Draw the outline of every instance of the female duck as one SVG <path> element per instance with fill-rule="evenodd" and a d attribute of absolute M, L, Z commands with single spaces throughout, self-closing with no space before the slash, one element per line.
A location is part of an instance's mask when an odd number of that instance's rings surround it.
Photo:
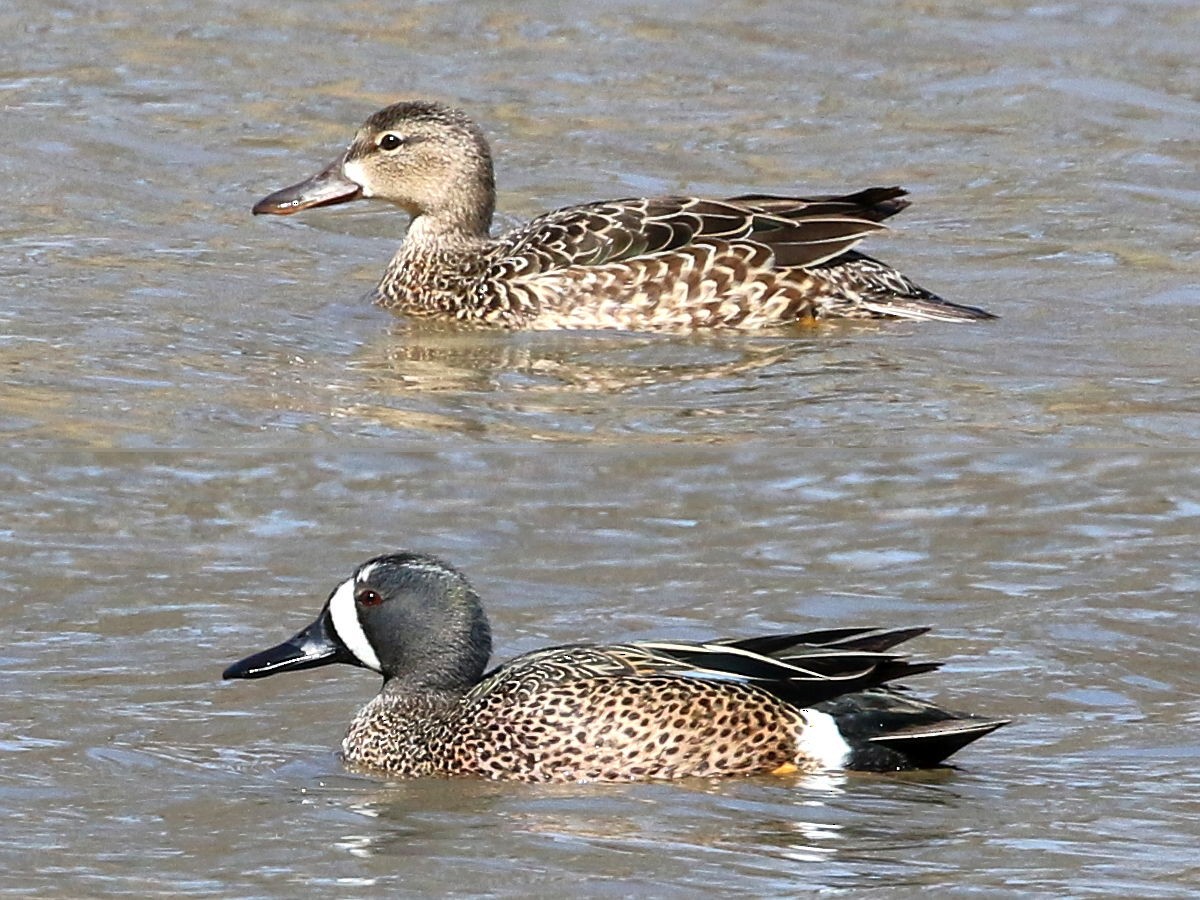
<path fill-rule="evenodd" d="M 853 628 L 702 643 L 648 642 L 567 645 L 525 654 L 484 674 L 491 650 L 490 629 L 478 597 L 461 572 L 431 556 L 403 552 L 368 560 L 332 592 L 317 620 L 286 642 L 227 667 L 224 678 L 256 678 L 343 661 L 383 675 L 383 690 L 356 715 L 342 744 L 346 762 L 405 776 L 470 775 L 534 782 L 617 781 L 826 769 L 894 770 L 932 766 L 1006 722 L 950 712 L 882 684 L 938 668 L 936 663 L 912 663 L 890 649 L 927 629 L 884 630 Z"/>
<path fill-rule="evenodd" d="M 763 328 L 812 319 L 890 317 L 960 321 L 994 318 L 983 310 L 947 302 L 883 263 L 852 250 L 863 238 L 886 227 L 879 223 L 909 205 L 900 188 L 872 188 L 848 195 L 806 199 L 749 195 L 719 200 L 684 197 L 615 200 L 559 209 L 494 239 L 490 235 L 495 199 L 492 157 L 482 130 L 460 111 L 430 102 L 400 102 L 371 115 L 341 157 L 315 177 L 267 196 L 253 207 L 256 214 L 281 214 L 372 197 L 398 205 L 413 217 L 407 235 L 378 285 L 377 300 L 406 314 L 515 328 L 673 330 L 701 327 Z"/>

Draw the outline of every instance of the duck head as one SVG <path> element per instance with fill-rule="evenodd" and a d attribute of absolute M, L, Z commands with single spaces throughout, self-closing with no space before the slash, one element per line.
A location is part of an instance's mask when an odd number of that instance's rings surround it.
<path fill-rule="evenodd" d="M 447 691 L 464 691 L 481 678 L 491 652 L 490 628 L 477 595 L 462 573 L 434 557 L 411 552 L 380 556 L 366 562 L 333 590 L 316 620 L 287 641 L 243 659 L 224 670 L 223 678 L 260 678 L 283 672 L 317 667 L 339 662 L 359 666 L 383 675 L 385 682 L 398 677 L 416 688 Z"/>
<path fill-rule="evenodd" d="M 376 198 L 396 204 L 415 217 L 426 215 L 447 219 L 476 237 L 488 235 L 495 203 L 494 173 L 490 151 L 482 131 L 461 111 L 431 102 L 407 101 L 388 106 L 367 119 L 341 157 L 313 177 L 270 194 L 254 205 L 253 214 L 287 215 L 310 208 L 344 203 L 363 198 Z"/>

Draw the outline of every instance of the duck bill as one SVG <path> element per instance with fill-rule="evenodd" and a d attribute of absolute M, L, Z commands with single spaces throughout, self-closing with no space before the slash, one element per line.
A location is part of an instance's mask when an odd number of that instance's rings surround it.
<path fill-rule="evenodd" d="M 277 191 L 257 202 L 252 209 L 254 214 L 289 215 L 304 209 L 338 204 L 360 199 L 362 195 L 362 187 L 346 177 L 343 170 L 344 159 L 338 159 L 321 172 L 304 181 Z"/>
<path fill-rule="evenodd" d="M 244 658 L 225 669 L 222 678 L 227 679 L 252 679 L 265 677 L 282 672 L 313 668 L 339 662 L 359 664 L 357 660 L 335 635 L 327 607 L 317 620 L 288 640 L 276 646 Z"/>

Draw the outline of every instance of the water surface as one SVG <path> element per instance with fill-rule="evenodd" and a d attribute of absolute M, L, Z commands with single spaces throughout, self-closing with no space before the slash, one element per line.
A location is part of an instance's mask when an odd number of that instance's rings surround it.
<path fill-rule="evenodd" d="M 234 0 L 208 7 L 15 0 L 0 11 L 1 177 L 9 199 L 0 256 L 0 422 L 10 449 L 0 461 L 0 593 L 5 615 L 0 891 L 11 896 L 377 896 L 387 893 L 790 895 L 805 889 L 1180 896 L 1197 887 L 1200 691 L 1196 675 L 1200 256 L 1196 250 L 1200 19 L 1191 4 L 703 3 L 671 10 L 619 2 L 565 15 L 556 4 L 304 4 L 281 10 Z M 397 546 L 437 552 L 465 568 L 490 606 L 499 657 L 582 638 L 704 637 L 858 622 L 936 626 L 912 650 L 948 663 L 920 685 L 949 704 L 1016 721 L 958 756 L 958 770 L 900 778 L 846 776 L 552 789 L 468 782 L 396 782 L 344 772 L 333 752 L 353 711 L 378 688 L 371 675 L 345 667 L 250 683 L 219 682 L 225 664 L 294 632 L 357 561 Z M 757 335 L 491 334 L 413 327 L 364 300 L 405 227 L 402 214 L 365 204 L 265 222 L 248 216 L 253 200 L 326 164 L 366 114 L 401 96 L 437 97 L 466 107 L 495 139 L 503 227 L 560 204 L 647 193 L 823 192 L 903 183 L 916 201 L 870 249 L 940 294 L 1002 315 L 987 325 L 846 324 Z"/>

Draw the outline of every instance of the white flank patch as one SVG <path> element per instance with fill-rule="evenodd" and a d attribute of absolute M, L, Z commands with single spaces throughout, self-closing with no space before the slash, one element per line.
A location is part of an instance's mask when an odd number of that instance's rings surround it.
<path fill-rule="evenodd" d="M 359 621 L 355 598 L 355 579 L 348 579 L 340 585 L 330 599 L 329 610 L 334 630 L 339 638 L 357 659 L 367 667 L 378 672 L 382 672 L 380 662 Z"/>
<path fill-rule="evenodd" d="M 342 170 L 343 176 L 350 181 L 358 185 L 361 189 L 363 197 L 370 197 L 374 194 L 369 188 L 366 182 L 367 181 L 361 160 L 351 160 L 343 163 Z"/>
<path fill-rule="evenodd" d="M 823 768 L 834 769 L 843 767 L 850 754 L 851 748 L 842 736 L 832 716 L 812 709 L 804 709 L 802 713 L 807 725 L 798 736 L 797 745 L 798 755 L 819 765 Z"/>

